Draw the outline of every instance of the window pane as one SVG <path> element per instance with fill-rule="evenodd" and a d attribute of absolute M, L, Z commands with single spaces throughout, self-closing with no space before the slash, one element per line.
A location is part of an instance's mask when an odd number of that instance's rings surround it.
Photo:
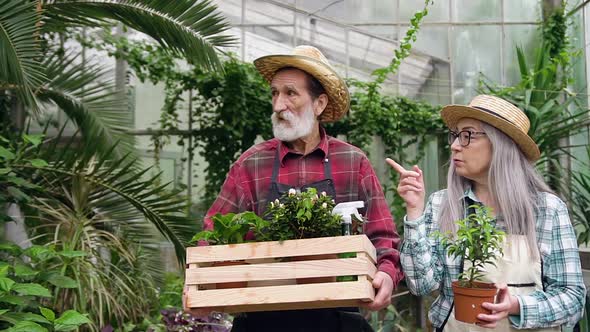
<path fill-rule="evenodd" d="M 455 87 L 454 94 L 456 102 L 467 102 L 476 94 L 475 90 L 478 84 L 481 74 L 493 81 L 500 82 L 500 48 L 496 45 L 499 45 L 501 40 L 500 26 L 457 26 L 453 28 L 453 43 L 452 47 L 454 68 L 452 74 L 455 80 L 454 85 Z M 486 38 L 481 38 L 481 36 L 486 36 Z"/>
<path fill-rule="evenodd" d="M 540 32 L 537 26 L 527 25 L 505 25 L 504 60 L 504 72 L 507 85 L 511 86 L 519 82 L 521 78 L 517 55 L 516 48 L 517 46 L 523 49 L 529 69 L 534 64 L 535 54 L 538 47 L 540 47 Z"/>
<path fill-rule="evenodd" d="M 510 22 L 519 21 L 539 21 L 541 18 L 541 10 L 540 1 L 536 0 L 521 0 L 517 1 L 511 0 L 504 0 L 504 13 L 505 21 L 512 21 Z"/>
<path fill-rule="evenodd" d="M 501 20 L 501 6 L 500 0 L 454 0 L 453 14 L 455 22 L 476 22 L 497 21 Z"/>

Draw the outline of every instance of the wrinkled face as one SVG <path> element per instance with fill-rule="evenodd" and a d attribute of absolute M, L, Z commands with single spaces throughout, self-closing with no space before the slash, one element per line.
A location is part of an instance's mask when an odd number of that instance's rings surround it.
<path fill-rule="evenodd" d="M 273 126 L 273 133 L 276 138 L 282 141 L 291 142 L 307 136 L 311 134 L 318 124 L 316 111 L 317 105 L 308 91 L 306 75 L 303 71 L 295 69 L 287 69 L 278 72 L 274 77 L 271 84 L 273 111 L 271 118 Z"/>
<path fill-rule="evenodd" d="M 455 139 L 451 145 L 451 160 L 457 174 L 474 181 L 487 181 L 487 177 L 492 158 L 492 146 L 490 140 L 485 134 L 481 134 L 483 131 L 480 120 L 468 118 L 463 118 L 457 124 L 457 128 L 452 130 L 456 132 L 467 131 L 471 132 L 471 138 L 468 145 L 462 146 L 459 138 Z M 463 145 L 468 141 L 463 139 Z"/>

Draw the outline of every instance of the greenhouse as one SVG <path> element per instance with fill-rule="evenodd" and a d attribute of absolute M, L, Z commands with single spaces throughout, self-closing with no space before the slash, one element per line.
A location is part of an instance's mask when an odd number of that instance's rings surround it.
<path fill-rule="evenodd" d="M 465 331 L 482 326 L 496 330 L 552 328 L 563 331 L 589 331 L 590 225 L 590 0 L 139 0 L 0 0 L 0 219 L 0 331 Z M 491 298 L 471 307 L 482 309 L 473 322 L 463 321 L 456 284 L 468 280 L 492 285 Z"/>

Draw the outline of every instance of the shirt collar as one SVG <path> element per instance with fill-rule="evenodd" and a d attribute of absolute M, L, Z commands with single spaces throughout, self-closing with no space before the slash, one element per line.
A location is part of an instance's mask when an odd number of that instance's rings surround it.
<path fill-rule="evenodd" d="M 474 192 L 473 191 L 471 186 L 469 186 L 464 192 L 462 197 L 461 198 L 461 199 L 468 198 L 472 201 L 474 202 L 481 203 L 481 201 L 476 197 Z"/>
<path fill-rule="evenodd" d="M 318 145 L 310 154 L 315 152 L 319 150 L 325 158 L 328 154 L 328 137 L 324 128 L 320 124 L 319 128 L 320 132 L 320 141 Z M 301 155 L 301 154 L 292 149 L 287 146 L 285 142 L 279 141 L 278 149 L 281 166 L 284 166 L 284 158 L 290 153 Z"/>

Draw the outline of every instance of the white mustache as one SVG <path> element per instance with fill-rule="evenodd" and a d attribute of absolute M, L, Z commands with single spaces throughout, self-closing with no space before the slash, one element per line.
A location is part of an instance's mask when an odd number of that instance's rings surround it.
<path fill-rule="evenodd" d="M 296 117 L 292 112 L 288 111 L 282 111 L 280 112 L 272 114 L 275 115 L 277 119 L 282 120 L 286 120 L 290 122 L 292 122 Z"/>

